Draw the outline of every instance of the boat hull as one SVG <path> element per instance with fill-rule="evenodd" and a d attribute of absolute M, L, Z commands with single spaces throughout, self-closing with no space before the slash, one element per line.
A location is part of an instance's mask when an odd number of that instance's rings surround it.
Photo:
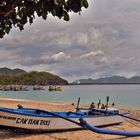
<path fill-rule="evenodd" d="M 56 117 L 52 116 L 45 117 L 43 116 L 39 117 L 39 116 L 26 115 L 15 113 L 11 113 L 3 111 L 0 111 L 0 124 L 1 126 L 14 127 L 23 129 L 38 130 L 43 130 L 47 131 L 56 130 L 73 129 L 81 128 L 77 125 L 61 118 Z M 121 116 L 117 115 L 111 115 L 107 116 L 101 115 L 99 115 L 97 116 L 83 117 L 87 122 L 96 126 L 101 126 L 117 124 L 123 122 L 123 118 Z M 75 121 L 79 122 L 79 117 L 69 117 L 69 119 L 75 120 Z"/>

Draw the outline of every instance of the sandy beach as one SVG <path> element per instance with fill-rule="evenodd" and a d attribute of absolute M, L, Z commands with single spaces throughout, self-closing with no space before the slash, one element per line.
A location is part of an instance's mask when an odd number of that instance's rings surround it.
<path fill-rule="evenodd" d="M 0 128 L 0 140 L 7 140 L 5 139 L 12 140 L 118 140 L 122 139 L 127 140 L 140 140 L 140 137 L 129 137 L 117 136 L 109 135 L 99 134 L 85 130 L 70 131 L 64 132 L 46 132 L 42 133 L 32 132 L 19 132 L 16 130 L 12 130 L 8 129 Z M 69 104 L 61 104 L 45 102 L 26 101 L 22 100 L 15 100 L 7 99 L 9 100 L 1 99 L 0 100 L 0 106 L 7 107 L 16 108 L 18 103 L 24 106 L 25 107 L 35 108 L 46 109 L 53 111 L 66 111 L 71 110 L 71 111 L 75 109 L 75 106 L 73 106 Z M 123 124 L 107 127 L 110 129 L 114 129 L 128 131 L 140 131 L 140 124 L 137 123 L 133 121 L 127 120 L 125 120 Z M 127 110 L 121 109 L 121 111 L 128 111 L 130 112 L 130 116 L 140 119 L 140 110 Z"/>

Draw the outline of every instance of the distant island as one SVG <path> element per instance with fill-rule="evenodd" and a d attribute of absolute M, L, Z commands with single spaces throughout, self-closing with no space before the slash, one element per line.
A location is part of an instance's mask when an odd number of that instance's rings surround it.
<path fill-rule="evenodd" d="M 48 72 L 39 72 L 35 71 L 27 72 L 24 70 L 20 69 L 16 68 L 18 69 L 1 68 L 0 69 L 0 85 L 68 85 L 68 81 L 58 76 Z"/>
<path fill-rule="evenodd" d="M 108 77 L 96 79 L 87 78 L 89 79 L 82 79 L 76 80 L 73 82 L 69 84 L 73 85 L 86 85 L 101 84 L 140 84 L 140 76 L 136 76 L 129 78 L 128 78 L 121 76 L 110 76 L 112 77 Z"/>

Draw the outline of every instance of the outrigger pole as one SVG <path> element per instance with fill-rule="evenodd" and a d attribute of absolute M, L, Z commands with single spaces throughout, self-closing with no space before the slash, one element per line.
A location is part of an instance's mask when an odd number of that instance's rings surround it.
<path fill-rule="evenodd" d="M 120 114 L 119 112 L 118 116 L 119 115 L 126 118 L 139 122 L 140 122 L 140 120 L 138 119 L 127 116 L 123 115 L 125 114 Z"/>
<path fill-rule="evenodd" d="M 56 114 L 56 113 L 43 110 L 38 109 L 38 111 L 46 113 L 56 117 L 58 117 L 73 123 L 89 130 L 94 132 L 103 134 L 118 135 L 127 136 L 129 137 L 140 136 L 140 132 L 132 132 L 122 131 L 116 130 L 112 130 L 101 128 L 95 127 L 95 126 L 90 124 L 85 121 L 82 117 L 80 118 L 79 119 L 80 122 L 75 121 L 65 117 L 59 114 Z"/>
<path fill-rule="evenodd" d="M 140 132 L 129 132 L 125 131 L 111 130 L 108 129 L 95 127 L 95 126 L 88 123 L 82 118 L 80 118 L 80 122 L 84 128 L 85 128 L 94 132 L 103 134 L 116 135 L 120 135 L 129 137 L 140 136 Z"/>

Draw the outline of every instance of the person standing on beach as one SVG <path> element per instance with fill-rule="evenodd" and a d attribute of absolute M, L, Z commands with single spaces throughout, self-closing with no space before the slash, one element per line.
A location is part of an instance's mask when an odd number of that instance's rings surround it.
<path fill-rule="evenodd" d="M 95 108 L 95 105 L 93 101 L 90 106 L 90 108 Z"/>

